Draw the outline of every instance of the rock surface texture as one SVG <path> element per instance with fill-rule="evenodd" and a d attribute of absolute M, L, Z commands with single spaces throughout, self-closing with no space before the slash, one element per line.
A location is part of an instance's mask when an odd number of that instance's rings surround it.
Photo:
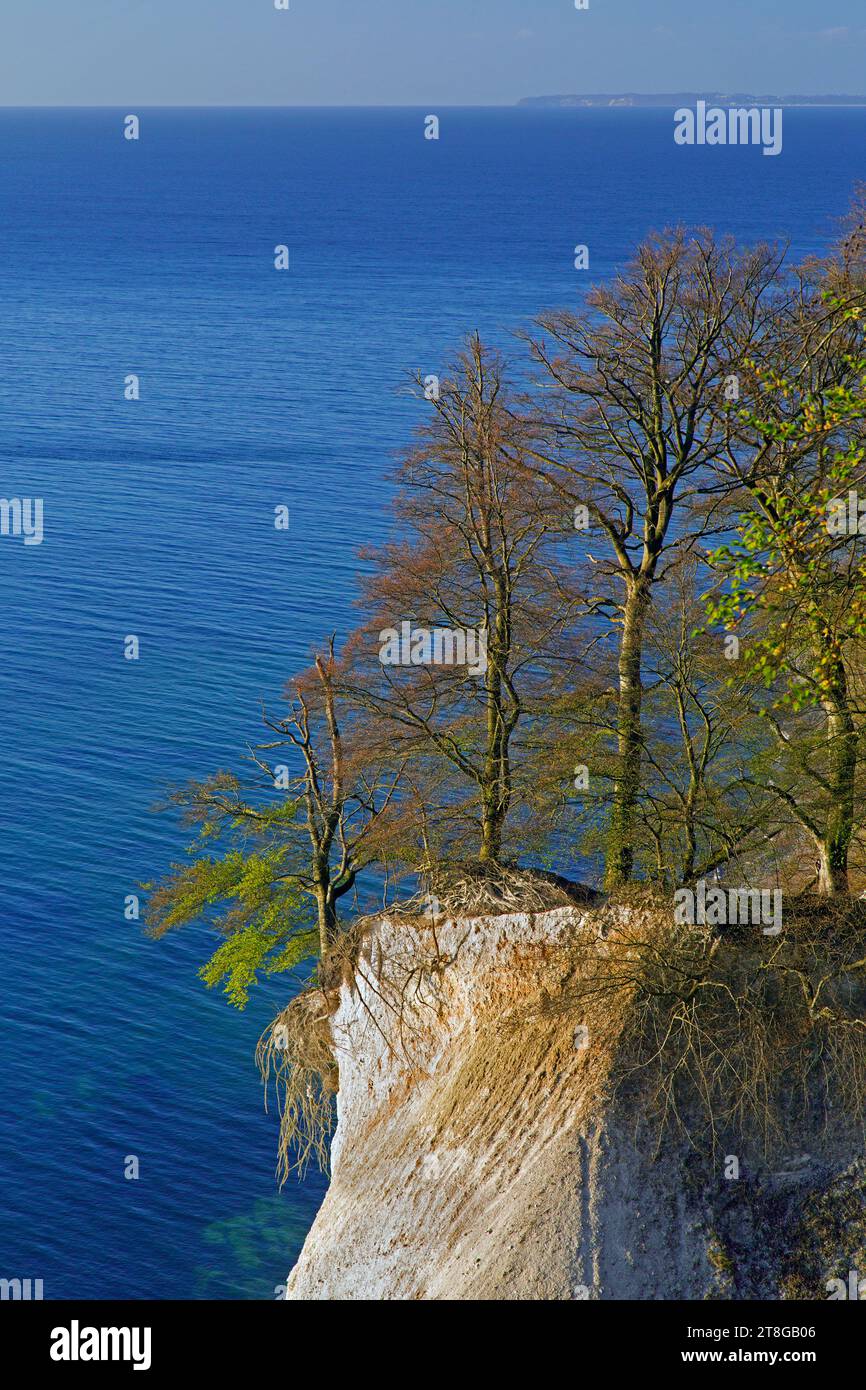
<path fill-rule="evenodd" d="M 818 1163 L 794 1141 L 789 1160 L 750 1180 L 726 1181 L 723 1155 L 697 1174 L 685 1143 L 659 1138 L 645 1118 L 639 1092 L 610 1091 L 609 1080 L 617 1036 L 588 1035 L 577 1010 L 561 1004 L 571 946 L 587 933 L 605 949 L 598 911 L 567 906 L 541 913 L 439 921 L 380 919 L 365 938 L 352 982 L 343 985 L 330 1023 L 340 1079 L 330 1187 L 287 1285 L 287 1299 L 368 1300 L 395 1299 L 521 1300 L 783 1298 L 793 1266 L 785 1242 L 815 1214 L 816 1277 L 846 1273 L 858 1253 L 865 1176 L 854 1152 Z"/>

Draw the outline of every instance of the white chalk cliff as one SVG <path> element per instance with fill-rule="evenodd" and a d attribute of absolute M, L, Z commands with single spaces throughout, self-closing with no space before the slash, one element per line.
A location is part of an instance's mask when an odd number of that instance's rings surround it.
<path fill-rule="evenodd" d="M 554 1006 L 569 972 L 569 951 L 577 936 L 600 936 L 597 910 L 563 907 L 541 913 L 431 922 L 382 918 L 364 940 L 353 981 L 343 984 L 330 1026 L 340 1079 L 330 1187 L 287 1285 L 288 1300 L 456 1299 L 461 1300 L 688 1299 L 785 1296 L 763 1236 L 817 1178 L 812 1166 L 796 1155 L 788 1172 L 766 1174 L 750 1190 L 719 1182 L 714 1196 L 689 1173 L 686 1146 L 666 1142 L 660 1150 L 643 1118 L 639 1093 L 609 1095 L 609 1073 L 617 1036 L 587 1038 L 575 1010 Z M 863 1174 L 850 1168 L 841 1179 L 859 1192 Z"/>

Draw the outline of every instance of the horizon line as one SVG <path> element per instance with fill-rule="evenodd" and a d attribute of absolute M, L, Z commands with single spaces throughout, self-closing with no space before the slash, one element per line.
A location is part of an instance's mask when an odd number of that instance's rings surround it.
<path fill-rule="evenodd" d="M 543 109 L 543 103 L 550 103 L 549 109 L 579 110 L 588 108 L 562 106 L 557 108 L 556 103 L 575 100 L 592 101 L 614 98 L 650 98 L 656 101 L 663 97 L 756 96 L 791 102 L 798 98 L 817 106 L 822 105 L 821 98 L 826 98 L 829 103 L 846 103 L 851 107 L 866 106 L 866 95 L 839 92 L 774 94 L 770 93 L 725 93 L 719 90 L 664 92 L 582 93 L 554 94 L 518 98 L 512 101 L 483 102 L 461 101 L 441 102 L 432 97 L 426 102 L 238 102 L 204 101 L 197 102 L 137 101 L 133 97 L 124 103 L 115 101 L 93 102 L 0 102 L 0 110 L 127 110 L 136 105 L 139 109 L 160 110 L 420 110 L 435 106 L 440 109 L 485 110 L 532 109 L 536 104 Z M 635 110 L 626 106 L 607 107 L 601 106 L 593 109 Z"/>

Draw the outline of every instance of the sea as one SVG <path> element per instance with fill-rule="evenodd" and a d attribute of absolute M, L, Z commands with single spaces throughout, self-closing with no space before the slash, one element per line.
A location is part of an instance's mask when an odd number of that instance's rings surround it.
<path fill-rule="evenodd" d="M 393 468 L 419 416 L 406 384 L 411 372 L 437 373 L 469 331 L 520 357 L 519 334 L 541 310 L 580 303 L 590 285 L 612 277 L 647 231 L 679 223 L 715 226 L 744 240 L 783 239 L 795 259 L 826 248 L 866 166 L 866 110 L 786 109 L 783 153 L 767 158 L 758 147 L 677 147 L 667 110 L 440 109 L 437 141 L 422 109 L 1 109 L 0 114 L 0 496 L 43 500 L 42 544 L 0 535 L 0 977 L 0 1279 L 41 1280 L 45 1299 L 276 1299 L 327 1187 L 320 1173 L 276 1184 L 277 1117 L 266 1110 L 253 1056 L 257 1036 L 290 996 L 286 978 L 264 980 L 242 1013 L 196 976 L 214 944 L 205 926 L 152 941 L 127 911 L 129 899 L 181 858 L 190 833 L 155 807 L 173 786 L 242 763 L 247 744 L 261 737 L 261 707 L 277 710 L 285 683 L 328 633 L 353 626 L 359 547 L 387 537 Z M 589 270 L 575 270 L 575 246 L 589 247 Z M 139 638 L 139 660 L 124 659 L 127 637 Z M 125 139 L 130 113 L 139 116 L 139 140 Z M 275 269 L 276 247 L 287 247 L 288 270 Z M 274 526 L 276 507 L 288 507 L 288 529 Z"/>

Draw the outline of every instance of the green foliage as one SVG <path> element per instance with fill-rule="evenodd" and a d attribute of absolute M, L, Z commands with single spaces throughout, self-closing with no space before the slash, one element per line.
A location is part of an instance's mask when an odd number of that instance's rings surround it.
<path fill-rule="evenodd" d="M 226 937 L 198 973 L 210 989 L 221 985 L 231 1003 L 242 1010 L 260 973 L 271 975 L 295 969 L 318 955 L 319 939 L 313 903 L 301 871 L 303 846 L 297 801 L 287 800 L 266 808 L 254 808 L 239 800 L 237 782 L 224 776 L 191 788 L 174 799 L 185 807 L 188 819 L 198 823 L 198 837 L 188 850 L 192 862 L 174 865 L 168 878 L 153 889 L 148 907 L 149 934 L 157 937 L 172 929 L 204 920 Z M 218 835 L 230 843 L 221 857 L 214 855 L 211 845 Z"/>
<path fill-rule="evenodd" d="M 224 982 L 224 991 L 232 1004 L 241 1009 L 248 1003 L 250 988 L 256 983 L 259 971 L 271 975 L 293 969 L 317 955 L 319 940 L 316 928 L 299 928 L 286 938 L 285 932 L 266 932 L 255 925 L 233 933 L 200 969 L 199 974 L 210 989 Z"/>
<path fill-rule="evenodd" d="M 827 434 L 861 418 L 866 412 L 866 378 L 855 391 L 838 387 L 799 402 L 796 421 L 750 420 L 764 438 L 782 445 L 777 472 L 751 486 L 753 508 L 737 520 L 734 540 L 712 552 L 709 558 L 724 587 L 703 597 L 709 622 L 741 634 L 746 671 L 766 688 L 776 690 L 776 704 L 797 711 L 820 704 L 832 690 L 848 642 L 866 637 L 866 548 L 860 534 L 838 534 L 829 523 L 833 504 L 846 503 L 848 491 L 863 479 L 864 451 L 858 442 L 826 454 L 822 446 Z M 785 400 L 792 392 L 787 383 L 775 380 L 765 383 L 766 389 Z M 807 457 L 796 467 L 787 467 L 784 449 L 794 446 Z"/>

